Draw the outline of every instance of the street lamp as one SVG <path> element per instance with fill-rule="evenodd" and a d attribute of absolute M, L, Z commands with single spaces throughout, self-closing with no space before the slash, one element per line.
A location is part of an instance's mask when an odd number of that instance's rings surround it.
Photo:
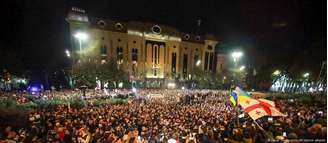
<path fill-rule="evenodd" d="M 238 70 L 238 63 L 239 59 L 243 56 L 243 53 L 240 51 L 235 51 L 231 53 L 232 59 L 233 57 L 234 65 L 235 66 L 234 69 L 233 77 L 235 78 L 236 82 L 237 85 L 238 81 L 238 80 L 236 75 L 238 71 L 243 71 L 245 68 L 245 66 L 241 66 Z"/>
<path fill-rule="evenodd" d="M 65 52 L 67 57 L 68 57 L 72 56 L 70 55 L 70 51 L 66 49 L 66 51 Z"/>
<path fill-rule="evenodd" d="M 231 54 L 231 55 L 233 58 L 235 65 L 236 65 L 239 59 L 239 58 L 243 56 L 243 53 L 239 51 L 236 51 Z"/>
<path fill-rule="evenodd" d="M 273 73 L 273 75 L 277 76 L 282 72 L 279 70 L 275 70 Z"/>
<path fill-rule="evenodd" d="M 238 69 L 241 71 L 243 71 L 245 68 L 245 66 L 243 65 Z"/>
<path fill-rule="evenodd" d="M 196 62 L 196 66 L 199 66 L 201 64 L 201 60 L 199 60 Z"/>
<path fill-rule="evenodd" d="M 74 37 L 79 41 L 80 51 L 81 53 L 82 45 L 82 41 L 88 39 L 88 35 L 87 34 L 82 32 L 79 32 L 75 34 Z"/>
<path fill-rule="evenodd" d="M 304 73 L 306 74 L 303 74 L 304 79 L 305 78 L 309 77 L 310 74 L 308 73 Z"/>

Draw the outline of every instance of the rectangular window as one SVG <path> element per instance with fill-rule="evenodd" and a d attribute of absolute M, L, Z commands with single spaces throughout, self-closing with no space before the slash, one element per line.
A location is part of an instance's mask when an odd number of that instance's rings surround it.
<path fill-rule="evenodd" d="M 194 66 L 198 64 L 197 63 L 199 59 L 199 55 L 195 55 L 194 58 Z"/>
<path fill-rule="evenodd" d="M 171 68 L 172 73 L 176 73 L 176 69 L 175 71 L 176 67 L 176 53 L 172 53 L 172 65 L 171 63 L 172 67 L 172 70 Z"/>
<path fill-rule="evenodd" d="M 132 61 L 137 61 L 138 59 L 138 50 L 136 49 L 132 49 Z"/>
<path fill-rule="evenodd" d="M 154 47 L 152 45 L 152 64 L 154 61 Z"/>
<path fill-rule="evenodd" d="M 102 45 L 100 49 L 101 54 L 103 55 L 107 55 L 107 47 L 104 45 Z"/>
<path fill-rule="evenodd" d="M 213 52 L 210 53 L 210 57 L 209 61 L 210 59 L 209 64 L 209 70 L 212 71 L 213 66 L 213 62 L 214 58 L 213 60 L 214 56 L 213 58 Z"/>
<path fill-rule="evenodd" d="M 205 72 L 208 68 L 208 64 L 209 52 L 205 52 L 205 56 L 204 67 Z"/>
<path fill-rule="evenodd" d="M 158 57 L 157 52 L 157 46 L 153 47 L 155 48 L 155 62 L 153 63 L 157 64 L 157 55 Z"/>
<path fill-rule="evenodd" d="M 122 62 L 123 58 L 123 48 L 121 47 L 117 47 L 117 60 L 120 62 Z"/>
<path fill-rule="evenodd" d="M 187 77 L 187 73 L 188 63 L 188 55 L 186 54 L 184 54 L 183 59 L 183 76 L 186 80 Z"/>

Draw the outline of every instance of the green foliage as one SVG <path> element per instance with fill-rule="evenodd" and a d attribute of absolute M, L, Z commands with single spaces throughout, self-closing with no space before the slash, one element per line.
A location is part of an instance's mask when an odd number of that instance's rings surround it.
<path fill-rule="evenodd" d="M 15 101 L 11 99 L 6 99 L 8 100 L 1 100 L 0 103 L 0 108 L 13 108 L 17 106 L 16 102 Z"/>
<path fill-rule="evenodd" d="M 314 103 L 313 100 L 313 98 L 309 96 L 301 96 L 298 98 L 299 102 L 306 104 L 309 104 Z"/>
<path fill-rule="evenodd" d="M 194 70 L 193 75 L 194 73 L 194 81 L 197 85 L 196 89 L 197 88 L 202 89 L 211 89 L 216 88 L 221 84 L 216 75 L 208 71 L 203 71 L 200 67 L 196 67 Z"/>
<path fill-rule="evenodd" d="M 74 67 L 73 77 L 77 82 L 77 86 L 86 85 L 89 87 L 95 87 L 96 85 L 96 79 L 100 80 L 103 85 L 104 81 L 109 83 L 109 87 L 114 88 L 114 83 L 123 82 L 127 82 L 129 77 L 127 72 L 123 70 L 126 68 L 122 67 L 118 68 L 118 66 L 116 62 L 117 61 L 112 59 L 107 62 L 102 64 L 93 63 L 91 62 L 83 63 Z"/>
<path fill-rule="evenodd" d="M 38 108 L 52 108 L 62 105 L 68 106 L 69 103 L 70 105 L 70 107 L 77 108 L 81 108 L 87 105 L 87 103 L 86 101 L 81 99 L 82 98 L 74 97 L 74 96 L 68 99 L 62 99 L 56 98 L 52 100 L 35 100 L 33 103 L 32 101 L 25 103 L 20 104 L 15 101 L 11 99 L 9 99 L 1 100 L 0 104 L 0 108 L 3 109 L 13 109 L 26 110 L 30 110 Z M 99 106 L 117 104 L 123 104 L 127 103 L 127 100 L 123 99 L 94 99 L 90 101 L 96 106 Z"/>
<path fill-rule="evenodd" d="M 266 99 L 273 100 L 271 99 L 286 100 L 293 99 L 298 102 L 305 104 L 324 103 L 326 102 L 326 95 L 319 95 L 311 96 L 307 94 L 300 94 L 284 93 L 269 93 L 266 97 Z"/>
<path fill-rule="evenodd" d="M 31 101 L 29 102 L 17 105 L 18 108 L 26 110 L 31 110 L 37 108 L 38 105 L 35 103 Z"/>

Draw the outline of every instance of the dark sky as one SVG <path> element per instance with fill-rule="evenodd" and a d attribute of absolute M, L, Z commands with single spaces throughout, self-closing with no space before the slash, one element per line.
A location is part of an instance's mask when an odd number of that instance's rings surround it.
<path fill-rule="evenodd" d="M 157 22 L 176 27 L 182 31 L 187 32 L 195 32 L 196 19 L 201 19 L 202 23 L 201 28 L 202 32 L 215 34 L 221 43 L 219 47 L 230 51 L 236 48 L 243 50 L 247 56 L 245 57 L 251 65 L 269 69 L 272 68 L 287 68 L 293 70 L 303 70 L 307 71 L 318 72 L 322 60 L 326 60 L 326 27 L 327 23 L 326 14 L 326 0 L 208 0 L 197 0 L 193 1 L 189 0 L 164 0 L 160 1 L 150 0 L 132 0 L 128 1 L 120 0 L 88 0 L 90 1 L 68 0 L 2 0 L 0 6 L 1 29 L 0 36 L 0 48 L 15 52 L 21 58 L 23 67 L 29 69 L 43 69 L 60 68 L 68 64 L 63 51 L 69 47 L 68 25 L 64 19 L 69 9 L 73 6 L 84 8 L 89 16 L 113 18 L 124 20 L 136 20 Z"/>

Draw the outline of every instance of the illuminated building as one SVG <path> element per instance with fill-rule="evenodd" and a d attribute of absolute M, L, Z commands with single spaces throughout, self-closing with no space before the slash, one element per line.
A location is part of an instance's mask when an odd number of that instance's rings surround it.
<path fill-rule="evenodd" d="M 182 80 L 189 79 L 195 66 L 207 71 L 215 71 L 215 48 L 218 42 L 214 36 L 210 35 L 197 35 L 180 32 L 175 28 L 159 24 L 151 23 L 144 23 L 136 21 L 118 21 L 100 18 L 88 17 L 83 9 L 76 8 L 72 8 L 67 17 L 70 26 L 71 40 L 73 49 L 72 54 L 74 55 L 75 61 L 92 60 L 100 62 L 98 63 L 105 62 L 109 59 L 116 59 L 118 63 L 127 70 L 133 79 L 138 80 L 152 79 L 159 80 L 166 79 L 170 80 L 177 79 Z M 75 35 L 80 32 L 87 33 L 88 39 L 82 41 L 77 39 Z"/>

